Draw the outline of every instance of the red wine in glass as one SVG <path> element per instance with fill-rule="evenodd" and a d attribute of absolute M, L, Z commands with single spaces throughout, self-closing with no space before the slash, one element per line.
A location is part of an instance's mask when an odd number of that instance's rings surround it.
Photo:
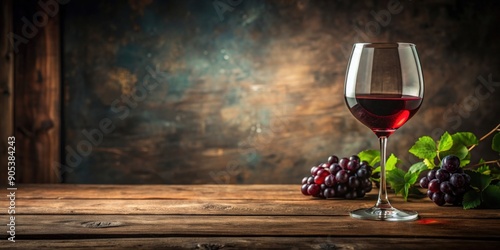
<path fill-rule="evenodd" d="M 396 131 L 400 127 L 406 123 L 418 110 L 422 102 L 422 98 L 415 96 L 388 94 L 357 94 L 355 98 L 346 97 L 346 102 L 352 114 L 361 122 L 372 130 L 378 137 L 383 136 L 387 137 Z"/>

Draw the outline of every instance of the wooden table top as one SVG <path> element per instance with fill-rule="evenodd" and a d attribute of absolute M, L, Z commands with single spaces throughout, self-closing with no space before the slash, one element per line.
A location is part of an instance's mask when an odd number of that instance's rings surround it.
<path fill-rule="evenodd" d="M 353 200 L 321 200 L 303 196 L 300 192 L 300 185 L 74 185 L 62 184 L 56 185 L 21 185 L 16 192 L 16 243 L 8 242 L 5 235 L 5 242 L 0 245 L 0 249 L 53 249 L 57 248 L 134 249 L 498 249 L 500 245 L 500 210 L 464 210 L 459 207 L 438 207 L 426 198 L 404 202 L 401 197 L 391 197 L 392 204 L 398 208 L 418 211 L 421 219 L 410 222 L 388 222 L 357 220 L 349 217 L 348 212 L 356 208 L 373 206 L 376 198 L 376 188 L 363 199 Z M 7 209 L 2 209 L 3 218 L 7 218 Z"/>

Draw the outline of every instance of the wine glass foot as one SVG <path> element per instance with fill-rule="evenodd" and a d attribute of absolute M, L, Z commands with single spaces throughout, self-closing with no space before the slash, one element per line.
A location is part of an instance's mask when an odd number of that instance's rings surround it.
<path fill-rule="evenodd" d="M 369 220 L 390 221 L 410 221 L 418 219 L 418 213 L 414 211 L 399 210 L 393 207 L 387 208 L 383 208 L 374 207 L 367 209 L 358 209 L 350 212 L 350 216 L 354 218 L 361 219 Z"/>

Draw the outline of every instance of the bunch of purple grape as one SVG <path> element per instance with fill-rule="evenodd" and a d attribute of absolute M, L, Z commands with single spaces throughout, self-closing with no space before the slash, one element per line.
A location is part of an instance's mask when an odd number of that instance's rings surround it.
<path fill-rule="evenodd" d="M 371 166 L 365 161 L 361 162 L 358 156 L 354 155 L 349 158 L 343 158 L 339 159 L 337 156 L 333 155 L 329 157 L 327 162 L 311 167 L 311 176 L 305 177 L 302 180 L 301 192 L 305 195 L 310 195 L 314 197 L 325 198 L 332 198 L 336 197 L 340 198 L 353 199 L 364 197 L 366 193 L 370 192 L 372 189 L 372 184 L 370 177 L 372 173 Z"/>
<path fill-rule="evenodd" d="M 449 155 L 442 159 L 440 169 L 434 169 L 428 172 L 427 176 L 422 177 L 420 181 L 420 186 L 423 188 L 427 188 L 427 195 L 433 202 L 439 206 L 442 206 L 446 204 L 460 205 L 462 201 L 464 193 L 466 192 L 470 182 L 470 176 L 463 172 L 462 168 L 460 168 L 460 160 L 457 156 Z"/>

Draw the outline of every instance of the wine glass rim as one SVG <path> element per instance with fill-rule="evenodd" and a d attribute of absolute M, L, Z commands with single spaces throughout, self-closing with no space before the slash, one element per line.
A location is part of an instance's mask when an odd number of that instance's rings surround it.
<path fill-rule="evenodd" d="M 402 42 L 375 42 L 373 43 L 354 43 L 354 46 L 374 47 L 412 47 L 416 47 L 416 45 L 412 43 Z"/>

